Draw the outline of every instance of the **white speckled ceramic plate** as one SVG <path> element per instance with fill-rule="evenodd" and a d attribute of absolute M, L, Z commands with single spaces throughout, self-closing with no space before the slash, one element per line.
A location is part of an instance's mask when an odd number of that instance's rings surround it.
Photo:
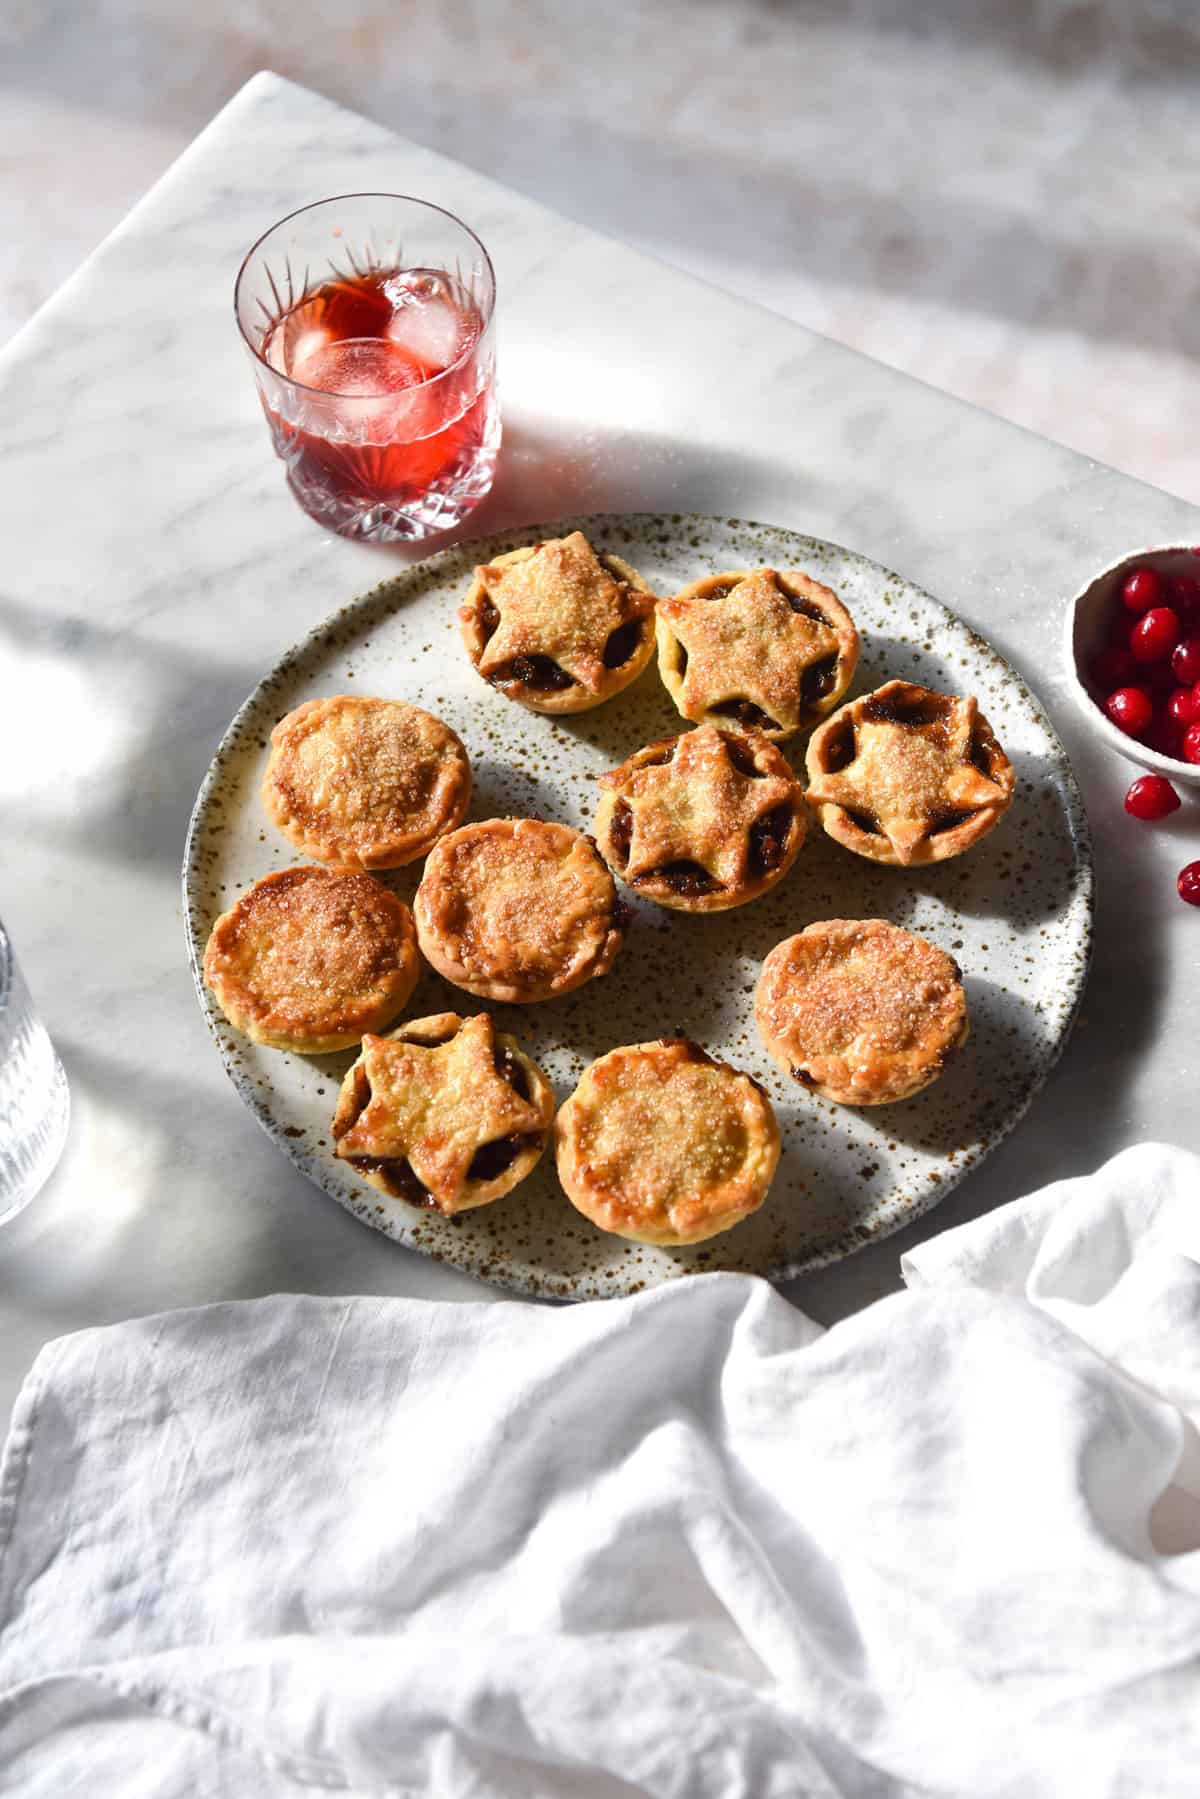
<path fill-rule="evenodd" d="M 710 517 L 636 514 L 542 524 L 445 551 L 344 606 L 280 661 L 234 718 L 200 791 L 189 831 L 183 881 L 191 960 L 203 1009 L 228 1072 L 241 1097 L 286 1154 L 342 1206 L 385 1235 L 515 1292 L 577 1299 L 624 1294 L 697 1270 L 737 1269 L 781 1279 L 831 1261 L 910 1222 L 937 1202 L 1016 1124 L 1062 1049 L 1077 1009 L 1089 962 L 1093 881 L 1086 818 L 1063 747 L 1037 700 L 999 654 L 936 600 L 858 554 L 778 528 Z M 689 1250 L 659 1250 L 604 1235 L 571 1208 L 556 1182 L 552 1153 L 512 1196 L 451 1221 L 375 1193 L 333 1158 L 329 1126 L 340 1081 L 354 1054 L 309 1059 L 258 1048 L 229 1028 L 199 978 L 202 951 L 215 916 L 258 876 L 301 859 L 267 822 L 257 797 L 272 726 L 287 711 L 309 697 L 345 691 L 410 699 L 440 714 L 467 743 L 476 779 L 471 816 L 532 815 L 590 828 L 598 774 L 644 744 L 683 727 L 652 665 L 629 690 L 598 710 L 560 721 L 530 713 L 486 687 L 466 661 L 454 618 L 476 562 L 579 524 L 596 544 L 624 556 L 663 594 L 707 572 L 763 564 L 809 570 L 843 596 L 864 637 L 855 693 L 895 676 L 976 696 L 1017 768 L 1018 794 L 1009 815 L 973 852 L 939 866 L 906 871 L 872 865 L 834 845 L 815 825 L 792 871 L 771 894 L 743 909 L 696 918 L 634 901 L 635 919 L 610 975 L 543 1006 L 490 1008 L 546 1068 L 562 1103 L 589 1061 L 616 1045 L 684 1033 L 758 1079 L 772 1097 L 782 1129 L 783 1155 L 766 1205 L 732 1232 Z M 757 1042 L 751 999 L 760 963 L 772 945 L 814 919 L 881 916 L 924 934 L 951 951 L 964 968 L 973 1037 L 939 1084 L 895 1107 L 854 1111 L 815 1099 L 784 1079 Z M 427 971 L 407 1016 L 480 1006 Z M 411 900 L 420 866 L 385 878 Z M 802 741 L 783 746 L 802 767 Z"/>

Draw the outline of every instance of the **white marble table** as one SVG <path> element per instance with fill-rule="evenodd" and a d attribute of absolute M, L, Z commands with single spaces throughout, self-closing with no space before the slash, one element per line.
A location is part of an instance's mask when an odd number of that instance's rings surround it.
<path fill-rule="evenodd" d="M 0 906 L 69 1071 L 75 1109 L 67 1156 L 45 1193 L 0 1235 L 0 1405 L 5 1405 L 42 1341 L 79 1326 L 180 1305 L 284 1289 L 469 1298 L 490 1292 L 365 1230 L 292 1170 L 237 1101 L 202 1025 L 186 963 L 177 881 L 189 806 L 226 721 L 267 664 L 327 610 L 391 572 L 393 557 L 324 535 L 292 503 L 272 455 L 233 325 L 230 290 L 241 253 L 263 227 L 320 194 L 368 188 L 420 193 L 463 215 L 493 249 L 499 278 L 506 447 L 500 480 L 471 531 L 583 509 L 693 509 L 770 520 L 849 544 L 923 583 L 990 636 L 1042 694 L 1069 745 L 1095 827 L 1101 894 L 1095 970 L 1076 1038 L 1028 1117 L 979 1172 L 909 1234 L 928 1234 L 1151 1135 L 1200 1145 L 1192 1023 L 1200 917 L 1174 897 L 1175 870 L 1200 852 L 1195 807 L 1156 831 L 1133 824 L 1120 810 L 1129 767 L 1098 748 L 1073 714 L 1057 669 L 1060 607 L 1087 570 L 1137 542 L 1200 540 L 1200 512 L 985 415 L 597 236 L 268 74 L 251 82 L 0 358 L 0 859 Z M 895 1284 L 902 1235 L 793 1286 L 793 1297 L 820 1319 L 839 1317 Z"/>

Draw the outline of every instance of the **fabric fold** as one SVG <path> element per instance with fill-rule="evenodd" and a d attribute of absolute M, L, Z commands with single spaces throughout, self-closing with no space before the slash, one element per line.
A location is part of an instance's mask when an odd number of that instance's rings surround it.
<path fill-rule="evenodd" d="M 761 1281 L 722 1273 L 693 1277 L 630 1299 L 570 1309 L 282 1296 L 161 1316 L 66 1338 L 44 1350 L 19 1400 L 0 1479 L 0 1767 L 17 1794 L 416 1793 L 794 1799 L 795 1794 L 1100 1799 L 1191 1793 L 1200 1744 L 1200 1549 L 1186 1539 L 1200 1399 L 1200 1161 L 1153 1145 L 928 1242 L 903 1260 L 909 1287 L 824 1333 Z M 1175 1553 L 1155 1545 L 1164 1500 L 1174 1505 Z"/>

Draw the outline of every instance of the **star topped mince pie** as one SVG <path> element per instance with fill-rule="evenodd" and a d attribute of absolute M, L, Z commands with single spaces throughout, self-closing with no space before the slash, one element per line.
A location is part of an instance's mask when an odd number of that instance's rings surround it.
<path fill-rule="evenodd" d="M 556 1156 L 560 1182 L 574 1207 L 601 1229 L 635 1241 L 668 1246 L 698 1243 L 730 1228 L 758 1209 L 764 1200 L 779 1159 L 780 1139 L 772 1108 L 761 1088 L 749 1077 L 711 1058 L 693 1042 L 680 1038 L 617 1048 L 590 1065 L 556 1119 Z"/>
<path fill-rule="evenodd" d="M 572 713 L 593 708 L 628 686 L 648 663 L 654 647 L 654 595 L 634 569 L 613 555 L 595 551 L 580 531 L 565 537 L 513 550 L 476 569 L 473 587 L 459 614 L 461 631 L 470 659 L 481 675 L 506 696 L 542 713 Z"/>
<path fill-rule="evenodd" d="M 607 972 L 623 941 L 627 915 L 609 871 L 590 838 L 566 826 L 532 819 L 494 819 L 465 826 L 441 841 L 429 858 L 414 903 L 419 944 L 425 957 L 444 978 L 478 996 L 511 1003 L 527 1003 L 560 996 Z"/>
<path fill-rule="evenodd" d="M 419 966 L 412 916 L 407 906 L 371 876 L 308 866 L 279 870 L 254 882 L 214 924 L 204 955 L 203 976 L 230 1023 L 256 1043 L 302 1054 L 323 1054 L 351 1047 L 367 1032 L 381 1030 L 399 1015 L 417 982 Z"/>
<path fill-rule="evenodd" d="M 607 863 L 637 892 L 665 907 L 689 911 L 714 911 L 743 905 L 773 887 L 789 869 L 805 837 L 806 815 L 802 790 L 781 752 L 758 732 L 733 733 L 708 725 L 641 749 L 615 770 L 600 777 L 603 794 L 595 820 L 596 841 Z"/>
<path fill-rule="evenodd" d="M 908 1098 L 933 1082 L 969 1036 L 966 1006 L 959 967 L 942 949 L 884 920 L 823 920 L 778 944 L 764 962 L 755 997 L 755 1019 L 765 1047 L 778 1064 L 802 1086 L 836 1103 L 858 1106 L 876 1105 Z"/>
<path fill-rule="evenodd" d="M 353 695 L 340 695 L 306 701 L 282 718 L 271 733 L 271 751 L 261 790 L 265 810 L 284 835 L 304 853 L 322 862 L 354 869 L 389 869 L 405 865 L 425 855 L 432 844 L 464 818 L 471 795 L 471 772 L 466 750 L 455 732 L 435 716 L 406 702 Z"/>
<path fill-rule="evenodd" d="M 412 1021 L 387 1037 L 365 1036 L 361 1055 L 345 1076 L 332 1126 L 337 1155 L 380 1192 L 450 1215 L 490 1203 L 512 1190 L 534 1167 L 545 1149 L 554 1110 L 553 1092 L 539 1067 L 508 1034 L 496 1032 L 488 1014 L 466 1018 L 449 1012 Z"/>
<path fill-rule="evenodd" d="M 935 862 L 963 853 L 992 829 L 1011 803 L 1015 782 L 1014 770 L 972 697 L 949 696 L 903 681 L 893 681 L 842 708 L 814 733 L 807 750 L 808 798 L 827 834 L 858 855 L 884 863 L 907 866 Z"/>
<path fill-rule="evenodd" d="M 834 592 L 799 571 L 783 573 L 764 568 L 705 577 L 658 604 L 656 617 L 660 674 L 683 718 L 735 729 L 753 728 L 774 739 L 788 738 L 829 713 L 849 687 L 858 660 L 859 638 L 851 617 Z"/>

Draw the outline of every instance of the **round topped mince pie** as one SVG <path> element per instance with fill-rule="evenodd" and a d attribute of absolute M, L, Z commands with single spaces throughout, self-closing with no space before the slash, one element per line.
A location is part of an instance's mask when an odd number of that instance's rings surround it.
<path fill-rule="evenodd" d="M 743 905 L 776 885 L 791 865 L 805 837 L 806 815 L 802 789 L 781 752 L 759 732 L 734 733 L 708 725 L 642 749 L 615 770 L 600 777 L 603 794 L 595 820 L 596 841 L 607 863 L 637 892 L 665 907 L 690 911 L 714 911 Z"/>
<path fill-rule="evenodd" d="M 444 978 L 478 996 L 514 1003 L 539 1001 L 567 993 L 608 970 L 621 945 L 627 917 L 611 875 L 590 838 L 564 825 L 529 819 L 495 819 L 465 826 L 441 841 L 430 855 L 414 903 L 419 944 L 426 958 Z"/>
<path fill-rule="evenodd" d="M 831 1101 L 856 1106 L 876 1105 L 908 1098 L 933 1082 L 967 1038 L 969 1029 L 960 969 L 951 957 L 931 943 L 880 919 L 856 921 L 833 920 L 817 923 L 777 945 L 765 960 L 755 996 L 755 1021 L 768 1052 L 797 1082 Z"/>
<path fill-rule="evenodd" d="M 807 750 L 808 802 L 816 807 L 823 830 L 856 854 L 884 863 L 908 866 L 935 862 L 963 853 L 993 828 L 1012 801 L 1015 771 L 973 699 L 946 695 L 898 679 L 843 707 L 814 733 Z"/>
<path fill-rule="evenodd" d="M 708 576 L 658 603 L 656 616 L 660 673 L 682 717 L 735 729 L 753 728 L 774 739 L 788 738 L 829 713 L 848 689 L 858 661 L 859 637 L 851 617 L 834 592 L 800 571 L 781 572 L 765 568 Z"/>
<path fill-rule="evenodd" d="M 758 1209 L 765 1198 L 779 1158 L 780 1138 L 770 1103 L 753 1079 L 711 1058 L 693 1042 L 680 1038 L 617 1048 L 591 1064 L 558 1115 L 555 1132 L 558 1176 L 571 1203 L 601 1229 L 636 1241 L 667 1246 L 697 1243 L 728 1229 Z"/>
<path fill-rule="evenodd" d="M 554 1110 L 553 1092 L 540 1068 L 507 1033 L 497 1033 L 487 1013 L 467 1018 L 448 1013 L 411 1021 L 386 1038 L 370 1035 L 363 1038 L 362 1053 L 344 1078 L 332 1126 L 337 1155 L 380 1192 L 450 1215 L 487 1204 L 509 1192 L 528 1175 L 544 1151 Z"/>
<path fill-rule="evenodd" d="M 399 1014 L 416 984 L 419 967 L 412 917 L 406 905 L 368 875 L 309 866 L 280 870 L 255 882 L 214 924 L 204 955 L 204 978 L 231 1024 L 257 1043 L 305 1054 L 325 1053 L 351 1047 L 367 1032 L 381 1030 Z"/>
<path fill-rule="evenodd" d="M 542 713 L 573 713 L 597 706 L 630 684 L 650 660 L 654 643 L 654 595 L 634 569 L 613 555 L 595 551 L 581 532 L 514 550 L 476 569 L 472 589 L 458 616 L 468 656 L 481 675 L 508 697 Z"/>
<path fill-rule="evenodd" d="M 403 866 L 423 856 L 436 840 L 463 820 L 470 800 L 471 778 L 467 752 L 455 732 L 433 715 L 405 702 L 340 694 L 303 703 L 278 722 L 271 734 L 272 747 L 262 786 L 262 801 L 269 816 L 291 843 L 317 860 L 346 868 L 385 869 Z"/>

